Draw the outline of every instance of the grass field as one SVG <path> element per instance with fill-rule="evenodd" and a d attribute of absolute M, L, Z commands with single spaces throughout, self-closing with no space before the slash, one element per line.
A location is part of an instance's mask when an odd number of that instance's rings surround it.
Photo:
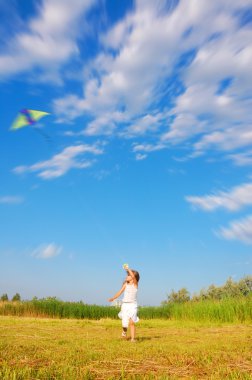
<path fill-rule="evenodd" d="M 141 320 L 150 319 L 169 319 L 195 321 L 201 322 L 205 321 L 231 323 L 252 323 L 252 293 L 251 296 L 232 298 L 228 298 L 221 300 L 206 300 L 198 302 L 172 303 L 162 306 L 139 307 L 138 313 Z M 6 316 L 33 317 L 65 318 L 97 320 L 109 318 L 112 319 L 118 319 L 118 315 L 119 309 L 115 307 L 84 304 L 80 302 L 66 302 L 55 299 L 44 299 L 18 302 L 0 302 L 0 315 Z"/>
<path fill-rule="evenodd" d="M 252 324 L 229 324 L 219 323 L 165 320 L 141 320 L 137 327 L 137 342 L 122 341 L 120 337 L 121 329 L 119 320 L 106 319 L 96 320 L 55 319 L 0 316 L 0 380 L 58 379 L 64 380 L 99 379 L 231 379 L 252 379 Z"/>

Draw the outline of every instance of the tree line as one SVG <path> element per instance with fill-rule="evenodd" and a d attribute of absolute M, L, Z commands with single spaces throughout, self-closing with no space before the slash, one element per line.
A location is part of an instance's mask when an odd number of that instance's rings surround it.
<path fill-rule="evenodd" d="M 213 284 L 206 288 L 201 289 L 199 293 L 191 295 L 189 291 L 184 287 L 175 292 L 174 288 L 167 296 L 167 299 L 161 303 L 164 305 L 174 303 L 183 303 L 191 301 L 218 300 L 222 300 L 228 298 L 237 298 L 252 295 L 252 276 L 248 275 L 241 279 L 236 282 L 230 276 L 227 280 L 223 286 L 217 286 Z M 5 293 L 0 297 L 0 301 L 4 302 L 7 301 L 17 302 L 21 301 L 21 297 L 19 293 L 16 293 L 10 300 L 7 293 Z M 56 297 L 46 297 L 50 300 L 56 299 Z M 38 300 L 38 298 L 34 296 L 33 300 Z"/>
<path fill-rule="evenodd" d="M 6 293 L 2 294 L 2 295 L 0 299 L 0 301 L 4 302 L 7 301 L 12 301 L 14 302 L 21 301 L 21 297 L 19 293 L 16 293 L 10 300 L 7 293 Z"/>
<path fill-rule="evenodd" d="M 201 289 L 199 293 L 191 295 L 189 291 L 184 287 L 175 292 L 174 288 L 167 296 L 167 299 L 162 302 L 163 305 L 173 303 L 183 303 L 191 301 L 217 300 L 222 300 L 227 298 L 231 298 L 246 297 L 252 294 L 252 276 L 248 275 L 238 281 L 234 281 L 230 276 L 223 286 L 217 286 L 213 284 L 206 288 Z"/>

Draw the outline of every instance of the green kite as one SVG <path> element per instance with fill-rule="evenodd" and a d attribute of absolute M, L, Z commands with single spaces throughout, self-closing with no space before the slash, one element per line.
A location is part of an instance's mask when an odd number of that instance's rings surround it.
<path fill-rule="evenodd" d="M 35 110 L 26 109 L 22 109 L 19 113 L 17 117 L 13 123 L 10 129 L 12 130 L 16 130 L 23 127 L 31 125 L 33 125 L 40 119 L 45 116 L 49 115 L 49 113 L 41 111 Z"/>

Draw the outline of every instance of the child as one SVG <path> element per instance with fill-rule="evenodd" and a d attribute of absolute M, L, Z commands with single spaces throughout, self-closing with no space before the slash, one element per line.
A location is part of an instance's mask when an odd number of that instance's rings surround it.
<path fill-rule="evenodd" d="M 138 272 L 129 268 L 125 263 L 124 268 L 126 270 L 127 274 L 126 280 L 124 282 L 122 287 L 113 297 L 109 299 L 109 303 L 113 301 L 117 298 L 124 292 L 124 296 L 122 302 L 121 310 L 118 315 L 121 320 L 122 318 L 122 329 L 123 327 L 122 335 L 123 339 L 127 337 L 127 329 L 130 324 L 131 342 L 135 342 L 135 323 L 139 321 L 137 314 L 137 299 L 136 297 L 138 288 L 138 284 L 140 277 Z"/>

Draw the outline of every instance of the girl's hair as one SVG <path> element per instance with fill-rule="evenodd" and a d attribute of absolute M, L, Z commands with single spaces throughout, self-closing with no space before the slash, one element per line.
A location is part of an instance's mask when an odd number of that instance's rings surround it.
<path fill-rule="evenodd" d="M 135 270 L 132 270 L 133 274 L 134 274 L 135 278 L 137 281 L 138 283 L 140 279 L 140 277 L 139 272 Z"/>

